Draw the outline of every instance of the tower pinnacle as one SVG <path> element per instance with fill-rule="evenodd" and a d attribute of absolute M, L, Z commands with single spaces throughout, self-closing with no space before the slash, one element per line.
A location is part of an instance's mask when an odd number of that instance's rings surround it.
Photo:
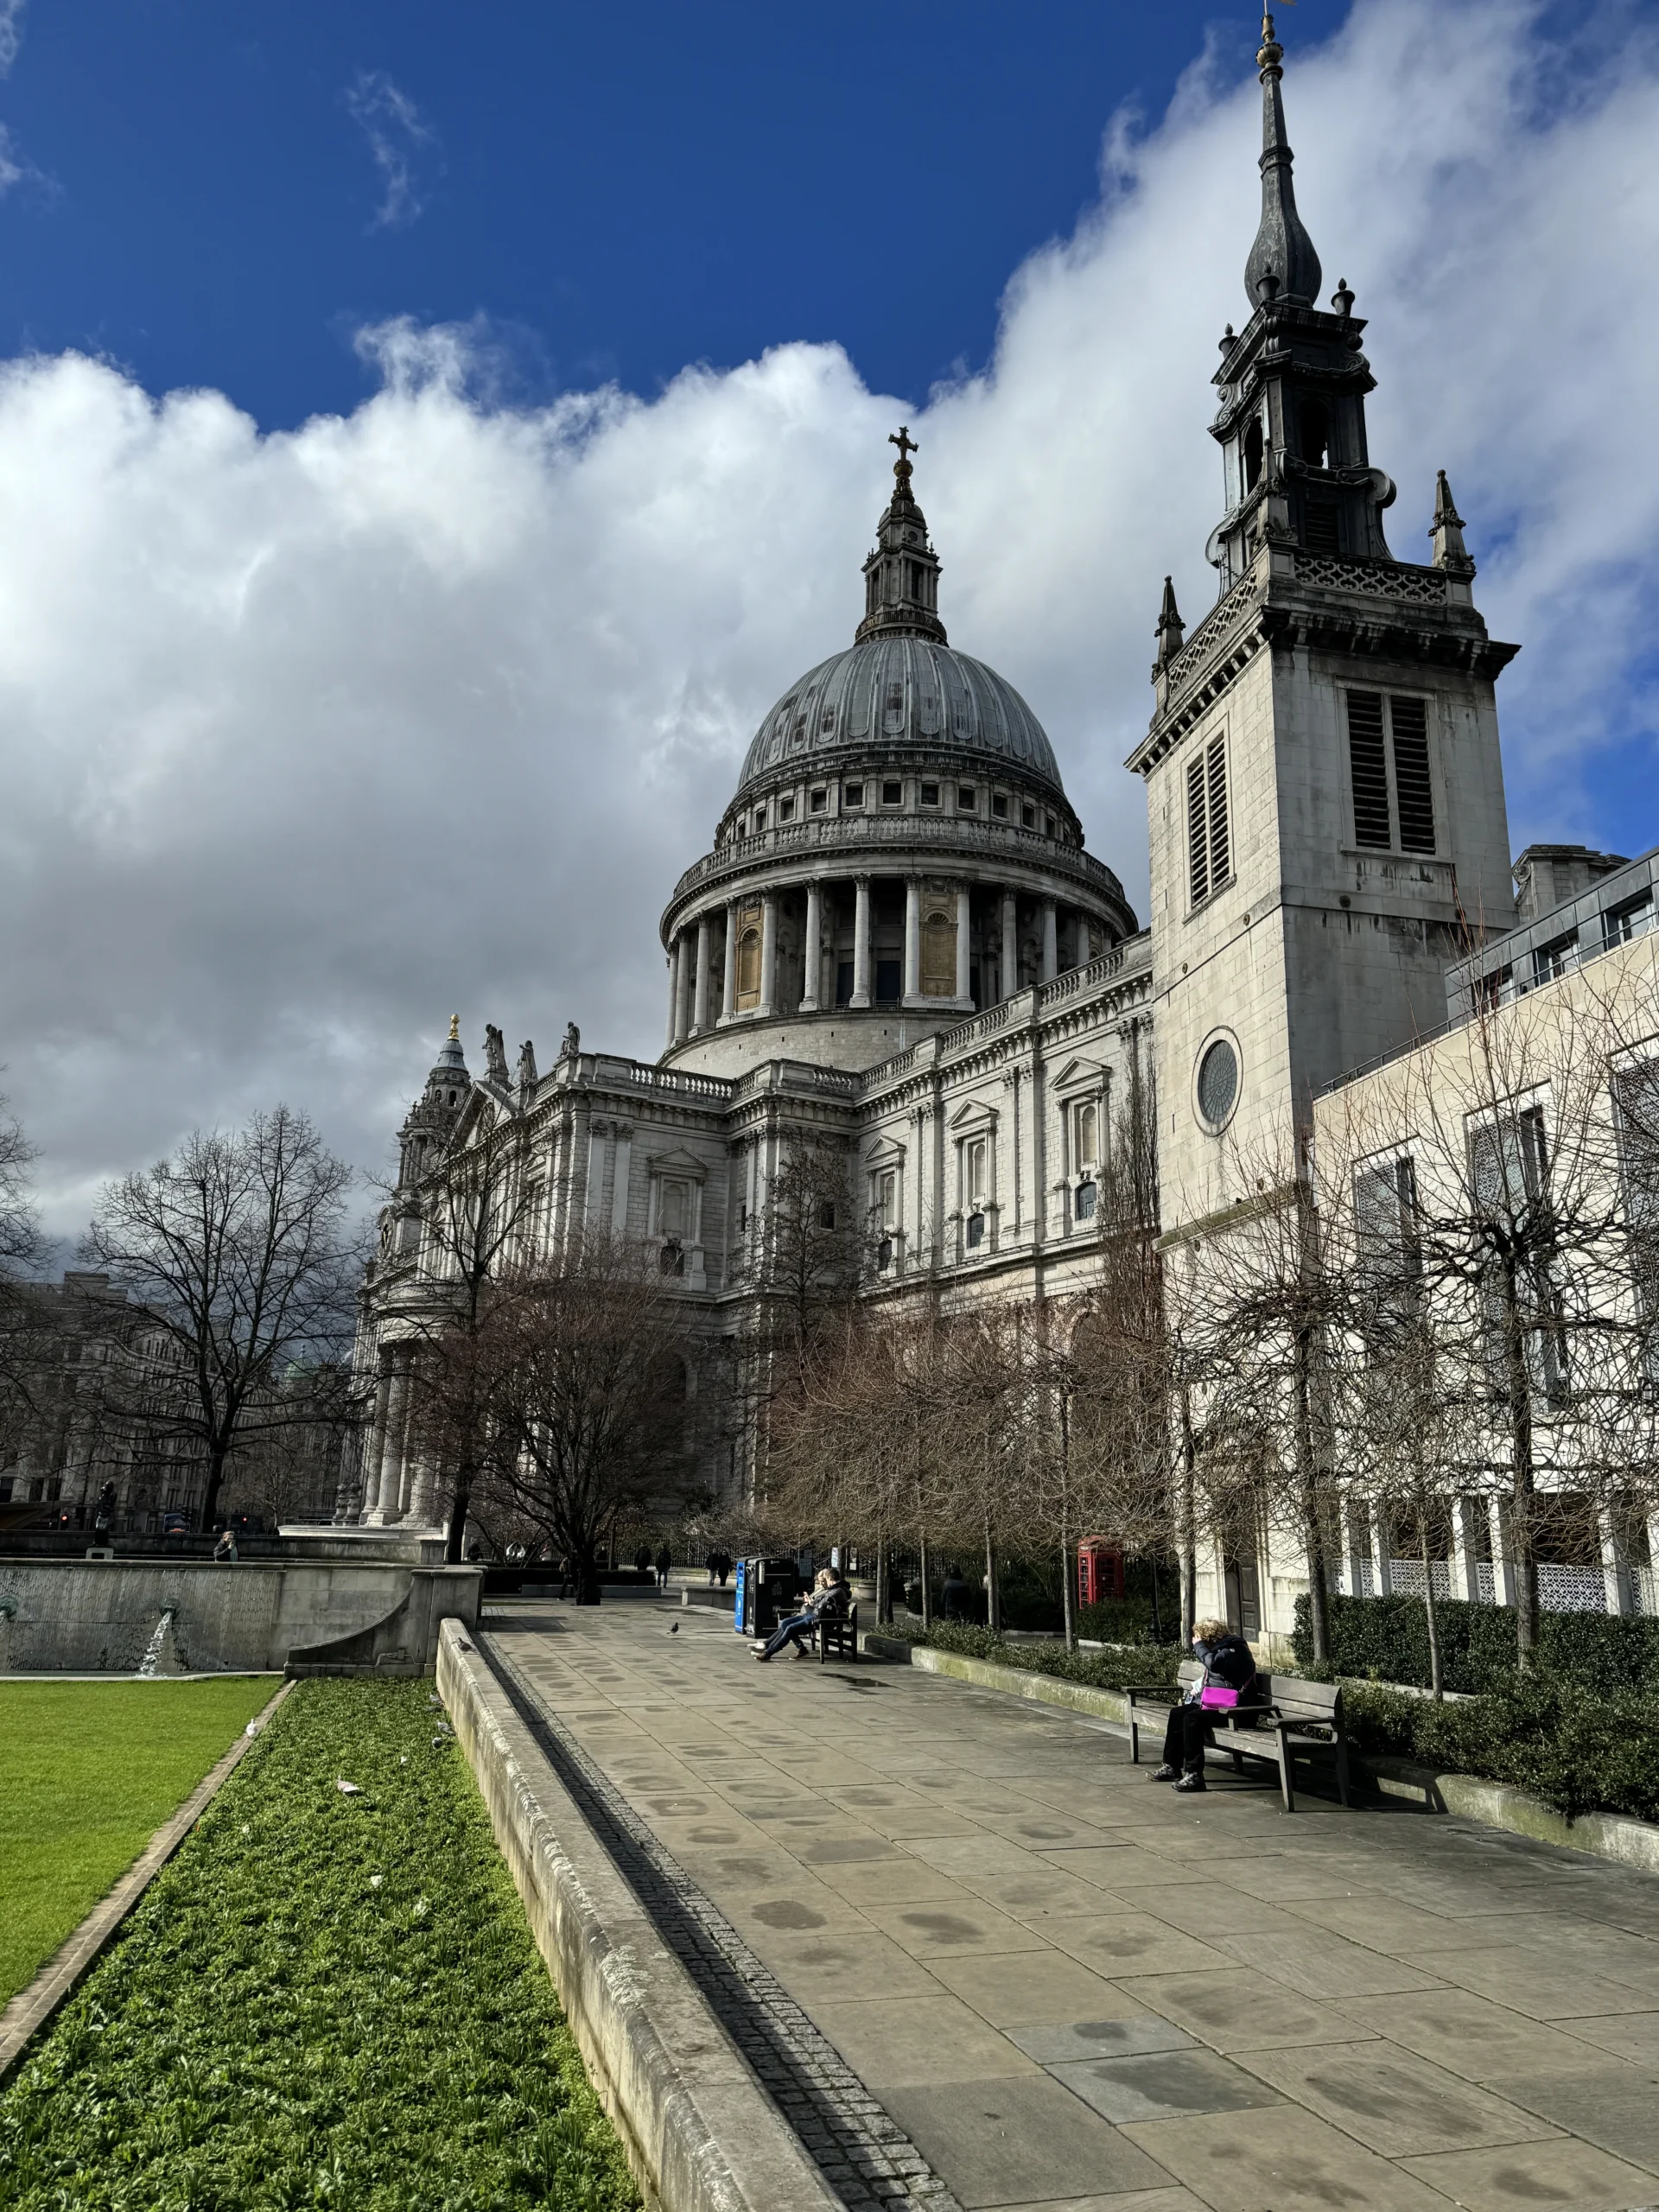
<path fill-rule="evenodd" d="M 1323 276 L 1319 256 L 1296 209 L 1293 178 L 1293 152 L 1287 142 L 1281 93 L 1283 48 L 1275 37 L 1272 15 L 1263 14 L 1262 43 L 1256 57 L 1262 91 L 1263 149 L 1259 161 L 1263 193 L 1260 226 L 1247 263 L 1244 284 L 1252 308 L 1277 299 L 1300 305 L 1315 304 Z"/>
<path fill-rule="evenodd" d="M 888 439 L 899 449 L 893 495 L 878 524 L 878 544 L 864 563 L 867 593 L 866 613 L 855 635 L 858 640 L 874 635 L 908 632 L 946 643 L 946 633 L 937 610 L 939 562 L 928 540 L 926 521 L 911 491 L 913 471 L 909 455 L 920 448 L 909 436 L 907 425 Z"/>

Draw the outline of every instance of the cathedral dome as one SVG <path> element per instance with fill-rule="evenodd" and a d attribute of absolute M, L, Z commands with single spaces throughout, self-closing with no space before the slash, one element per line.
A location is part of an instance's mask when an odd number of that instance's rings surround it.
<path fill-rule="evenodd" d="M 1059 772 L 1050 741 L 1030 707 L 1008 682 L 991 668 L 931 636 L 893 629 L 866 636 L 804 675 L 765 717 L 746 755 L 738 791 L 799 763 L 807 773 L 834 772 L 838 759 L 879 747 L 885 755 L 913 747 L 929 753 L 957 753 L 989 759 L 1062 790 Z"/>

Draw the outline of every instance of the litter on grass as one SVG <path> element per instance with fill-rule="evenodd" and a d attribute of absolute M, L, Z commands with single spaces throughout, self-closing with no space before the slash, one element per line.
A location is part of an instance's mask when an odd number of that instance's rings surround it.
<path fill-rule="evenodd" d="M 348 1796 L 355 1796 L 364 1794 L 359 1786 L 347 1780 L 340 1779 L 336 1782 L 337 1792 Z"/>

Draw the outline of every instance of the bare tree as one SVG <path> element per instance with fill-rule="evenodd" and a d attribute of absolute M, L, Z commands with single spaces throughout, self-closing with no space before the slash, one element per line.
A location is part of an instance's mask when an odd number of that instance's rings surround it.
<path fill-rule="evenodd" d="M 105 1269 L 142 1305 L 179 1348 L 183 1387 L 159 1409 L 141 1403 L 116 1410 L 197 1441 L 204 1455 L 207 1478 L 200 1526 L 211 1529 L 228 1461 L 238 1443 L 294 1421 L 295 1403 L 276 1387 L 289 1361 L 341 1357 L 349 1341 L 362 1249 L 346 1219 L 353 1171 L 329 1153 L 308 1118 L 280 1105 L 233 1133 L 194 1131 L 169 1158 L 105 1186 L 80 1250 L 87 1265 Z M 111 1388 L 119 1389 L 123 1368 L 111 1366 Z"/>
<path fill-rule="evenodd" d="M 658 1256 L 623 1240 L 585 1231 L 571 1239 L 563 1252 L 496 1287 L 484 1301 L 478 1329 L 456 1328 L 435 1350 L 435 1363 L 449 1355 L 469 1370 L 453 1402 L 486 1413 L 489 1440 L 480 1484 L 497 1510 L 504 1504 L 537 1526 L 570 1567 L 581 1603 L 598 1603 L 600 1556 L 622 1517 L 648 1503 L 683 1459 L 687 1412 L 688 1344 L 682 1307 L 663 1277 Z"/>
<path fill-rule="evenodd" d="M 536 1190 L 524 1173 L 522 1125 L 505 1113 L 486 1108 L 464 1145 L 431 1165 L 419 1186 L 422 1231 L 419 1288 L 397 1306 L 399 1325 L 414 1344 L 412 1427 L 421 1449 L 449 1474 L 446 1560 L 453 1565 L 461 1560 L 473 1490 L 488 1448 L 494 1418 L 485 1379 L 493 1370 L 482 1340 L 494 1289 L 505 1276 L 529 1272 L 537 1263 L 526 1247 L 533 1224 Z"/>

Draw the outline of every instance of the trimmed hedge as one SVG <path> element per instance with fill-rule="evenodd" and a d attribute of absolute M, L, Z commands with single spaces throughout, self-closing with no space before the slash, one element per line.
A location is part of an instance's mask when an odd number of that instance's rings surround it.
<path fill-rule="evenodd" d="M 1544 1674 L 1512 1675 L 1484 1694 L 1446 1704 L 1363 1682 L 1345 1685 L 1343 1707 L 1347 1732 L 1354 1749 L 1404 1756 L 1433 1766 L 1515 1785 L 1547 1802 L 1569 1817 L 1602 1809 L 1649 1821 L 1659 1819 L 1659 1738 L 1648 1695 L 1627 1692 L 1613 1697 L 1597 1697 L 1578 1684 Z"/>
<path fill-rule="evenodd" d="M 1599 1698 L 1630 1693 L 1659 1697 L 1659 1619 L 1547 1611 L 1540 1616 L 1539 1670 Z M 1337 1675 L 1429 1687 L 1430 1668 L 1425 1605 L 1419 1597 L 1396 1596 L 1366 1599 L 1335 1594 L 1330 1598 L 1332 1669 Z M 1436 1609 L 1446 1688 L 1478 1694 L 1512 1675 L 1517 1664 L 1515 1612 L 1510 1608 L 1441 1599 Z M 1297 1598 L 1293 1648 L 1300 1665 L 1312 1667 L 1313 1652 L 1307 1596 Z"/>
<path fill-rule="evenodd" d="M 1063 1643 L 1008 1643 L 982 1627 L 957 1624 L 938 1624 L 928 1631 L 915 1624 L 881 1629 L 881 1634 L 1001 1665 L 1051 1675 L 1097 1688 L 1119 1690 L 1135 1686 L 1173 1683 L 1178 1655 L 1170 1645 L 1126 1646 L 1103 1652 L 1067 1654 Z"/>

